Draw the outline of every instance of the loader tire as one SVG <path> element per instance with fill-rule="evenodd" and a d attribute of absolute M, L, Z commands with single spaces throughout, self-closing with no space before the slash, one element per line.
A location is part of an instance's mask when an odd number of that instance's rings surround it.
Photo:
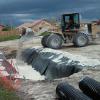
<path fill-rule="evenodd" d="M 79 82 L 79 86 L 80 88 L 83 92 L 84 93 L 88 96 L 92 98 L 94 100 L 100 100 L 100 82 L 95 81 L 95 80 L 88 77 L 84 78 L 83 80 Z"/>
<path fill-rule="evenodd" d="M 47 43 L 48 47 L 54 49 L 58 49 L 62 47 L 63 40 L 61 36 L 57 34 L 51 34 L 48 38 Z"/>
<path fill-rule="evenodd" d="M 44 47 L 48 47 L 47 44 L 47 40 L 50 35 L 47 35 L 43 36 L 43 37 L 41 41 L 42 46 Z"/>
<path fill-rule="evenodd" d="M 75 46 L 80 47 L 84 47 L 84 46 L 88 45 L 89 40 L 87 35 L 83 33 L 79 33 L 75 34 L 75 35 L 73 39 L 73 42 Z"/>
<path fill-rule="evenodd" d="M 59 98 L 59 100 L 93 100 L 91 99 L 87 96 L 81 92 L 70 85 L 66 83 L 61 83 L 57 86 L 56 91 L 56 92 Z"/>

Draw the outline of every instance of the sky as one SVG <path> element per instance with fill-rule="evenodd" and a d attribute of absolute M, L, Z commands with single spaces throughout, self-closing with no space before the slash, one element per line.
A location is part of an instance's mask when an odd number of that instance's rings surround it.
<path fill-rule="evenodd" d="M 32 22 L 33 20 L 45 18 L 49 19 L 56 18 L 60 17 L 63 13 L 74 12 L 79 12 L 82 16 L 83 19 L 99 19 L 100 17 L 100 0 L 0 0 L 0 23 L 6 24 L 17 25 L 17 26 L 23 23 L 28 22 Z"/>

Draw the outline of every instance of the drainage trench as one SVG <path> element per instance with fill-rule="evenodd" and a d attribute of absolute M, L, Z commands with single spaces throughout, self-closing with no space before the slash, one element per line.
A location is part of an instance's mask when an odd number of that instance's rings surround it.
<path fill-rule="evenodd" d="M 23 51 L 22 54 L 22 58 L 24 61 L 25 62 L 30 65 L 32 65 L 32 67 L 42 75 L 45 75 L 46 79 L 55 79 L 63 77 L 67 77 L 82 70 L 82 66 L 77 63 L 79 63 L 78 61 L 74 61 L 66 57 L 62 56 L 62 54 L 58 54 L 51 52 L 43 52 L 43 50 L 41 49 L 27 49 Z"/>

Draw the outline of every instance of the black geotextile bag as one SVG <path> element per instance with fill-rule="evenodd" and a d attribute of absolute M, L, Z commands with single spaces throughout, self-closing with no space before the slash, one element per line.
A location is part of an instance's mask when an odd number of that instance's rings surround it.
<path fill-rule="evenodd" d="M 91 78 L 87 77 L 86 77 L 81 81 L 79 82 L 79 86 L 80 88 L 83 92 L 84 93 L 88 96 L 92 98 L 94 99 L 92 100 L 100 100 L 100 82 L 98 82 L 95 80 Z"/>
<path fill-rule="evenodd" d="M 87 96 L 78 90 L 76 89 L 72 86 L 67 83 L 62 83 L 58 84 L 58 85 L 56 89 L 56 92 L 59 98 L 59 100 L 93 100 L 91 99 Z"/>

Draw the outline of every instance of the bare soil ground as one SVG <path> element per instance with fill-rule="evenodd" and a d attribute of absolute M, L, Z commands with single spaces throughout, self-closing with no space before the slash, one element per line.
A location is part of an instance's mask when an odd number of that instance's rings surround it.
<path fill-rule="evenodd" d="M 78 82 L 86 76 L 88 76 L 95 79 L 100 81 L 100 70 L 96 69 L 84 69 L 84 70 L 69 77 L 64 78 L 55 80 L 54 81 L 50 81 L 44 80 L 46 81 L 41 81 L 35 82 L 27 80 L 26 81 L 22 81 L 22 85 L 20 89 L 17 91 L 18 96 L 22 97 L 21 98 L 21 100 L 58 100 L 56 93 L 56 88 L 59 83 L 63 82 L 67 82 L 76 88 L 79 89 L 78 86 Z"/>
<path fill-rule="evenodd" d="M 95 59 L 99 59 L 100 61 L 100 43 L 98 40 L 98 43 L 92 43 L 85 47 L 78 48 L 73 46 L 74 45 L 69 45 L 65 46 L 67 45 L 63 46 L 64 47 L 60 50 L 64 51 L 69 52 L 73 54 L 76 54 L 84 56 L 88 58 Z"/>
<path fill-rule="evenodd" d="M 86 76 L 92 77 L 93 78 L 99 81 L 100 81 L 100 67 L 96 68 L 88 69 L 84 69 L 80 72 L 73 75 L 69 77 L 64 78 L 51 81 L 46 81 L 48 80 L 42 81 L 34 82 L 30 80 L 22 80 L 21 86 L 19 90 L 18 89 L 17 93 L 21 98 L 21 100 L 56 100 L 57 98 L 55 90 L 58 83 L 67 81 L 69 83 L 75 87 L 76 88 L 78 88 L 78 82 L 83 78 Z M 85 47 L 79 48 L 74 47 L 72 44 L 66 45 L 63 46 L 62 49 L 59 50 L 64 51 L 74 54 L 76 54 L 81 55 L 87 57 L 87 58 L 96 59 L 100 60 L 100 41 L 97 42 L 99 43 L 92 43 Z M 5 42 L 1 42 L 0 45 L 0 50 L 4 52 L 7 58 L 11 58 L 16 57 L 16 53 L 18 49 L 18 40 L 14 40 L 14 41 Z M 34 38 L 33 40 L 27 43 L 27 47 L 41 46 L 40 42 L 41 38 Z"/>

